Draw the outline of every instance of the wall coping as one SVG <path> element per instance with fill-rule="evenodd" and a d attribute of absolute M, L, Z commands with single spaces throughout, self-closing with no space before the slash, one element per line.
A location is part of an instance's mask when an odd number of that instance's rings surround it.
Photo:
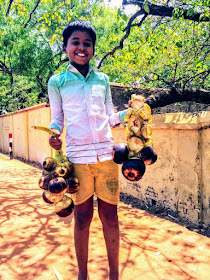
<path fill-rule="evenodd" d="M 202 111 L 202 112 L 194 114 L 192 113 L 170 113 L 153 115 L 153 120 L 152 122 L 153 128 L 158 129 L 171 129 L 169 128 L 178 129 L 197 129 L 195 130 L 201 129 L 205 129 L 210 128 L 210 112 L 206 111 Z"/>
<path fill-rule="evenodd" d="M 176 113 L 171 113 L 159 114 L 153 115 L 153 118 L 152 125 L 154 129 L 197 129 L 195 130 L 201 129 L 205 129 L 210 128 L 210 112 L 208 111 L 203 111 L 199 113 L 182 113 L 184 112 Z M 30 107 L 25 108 L 16 112 L 8 113 L 9 114 L 0 115 L 0 118 L 9 116 L 38 109 L 46 107 L 46 102 L 41 104 Z"/>
<path fill-rule="evenodd" d="M 0 119 L 2 117 L 4 117 L 17 114 L 30 111 L 46 107 L 46 103 L 44 103 L 30 107 L 25 108 L 17 111 L 15 112 L 8 113 L 3 115 L 0 115 Z"/>

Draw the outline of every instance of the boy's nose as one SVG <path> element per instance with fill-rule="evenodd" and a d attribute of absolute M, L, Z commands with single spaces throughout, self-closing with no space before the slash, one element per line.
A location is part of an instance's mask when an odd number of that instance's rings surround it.
<path fill-rule="evenodd" d="M 80 43 L 78 47 L 80 48 L 78 49 L 85 49 L 85 47 L 83 43 Z"/>

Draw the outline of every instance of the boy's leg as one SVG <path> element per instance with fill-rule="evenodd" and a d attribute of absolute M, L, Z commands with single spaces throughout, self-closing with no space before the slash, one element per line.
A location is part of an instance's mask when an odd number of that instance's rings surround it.
<path fill-rule="evenodd" d="M 114 205 L 107 203 L 100 199 L 98 199 L 98 208 L 99 216 L 103 226 L 103 229 L 104 237 L 106 245 L 109 264 L 110 270 L 110 280 L 118 280 L 119 278 L 119 225 L 117 211 L 117 205 Z"/>
<path fill-rule="evenodd" d="M 75 219 L 74 236 L 76 254 L 78 265 L 79 271 L 78 280 L 87 280 L 88 278 L 87 264 L 88 260 L 88 251 L 89 233 L 89 229 L 90 225 L 93 215 L 93 196 L 91 196 L 88 200 L 83 203 L 79 205 L 75 205 L 74 214 Z"/>

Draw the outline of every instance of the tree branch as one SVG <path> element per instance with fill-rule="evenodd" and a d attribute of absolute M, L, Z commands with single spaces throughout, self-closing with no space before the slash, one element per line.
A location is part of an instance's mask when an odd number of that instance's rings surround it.
<path fill-rule="evenodd" d="M 172 17 L 175 10 L 175 8 L 173 7 L 157 5 L 147 2 L 147 4 L 149 8 L 149 15 L 157 16 Z M 191 16 L 188 12 L 188 9 L 179 9 L 181 12 L 181 17 L 182 15 L 184 19 L 190 20 L 198 22 L 208 22 L 210 21 L 210 17 L 202 17 L 201 19 L 201 13 L 196 13 L 192 15 Z M 142 9 L 144 9 L 144 1 L 136 0 L 131 1 L 127 0 L 123 0 L 123 5 L 128 5 L 130 4 L 139 6 Z"/>
<path fill-rule="evenodd" d="M 26 28 L 31 19 L 31 18 L 33 14 L 37 8 L 39 4 L 41 1 L 42 0 L 38 0 L 34 8 L 31 12 L 29 16 L 29 18 L 25 25 L 24 24 L 24 28 Z"/>
<path fill-rule="evenodd" d="M 6 16 L 8 16 L 11 8 L 11 6 L 14 0 L 10 0 L 6 14 Z"/>
<path fill-rule="evenodd" d="M 5 64 L 5 62 L 4 64 L 1 60 L 0 63 L 0 72 L 3 72 L 9 74 L 11 76 L 12 75 L 12 71 L 10 70 L 9 69 Z"/>
<path fill-rule="evenodd" d="M 187 84 L 187 83 L 197 77 L 204 75 L 204 74 L 207 75 L 206 78 L 210 73 L 210 69 L 207 70 L 196 74 L 197 75 L 192 76 L 184 82 L 183 88 L 183 92 L 184 91 Z"/>
<path fill-rule="evenodd" d="M 103 62 L 108 56 L 113 55 L 114 55 L 114 54 L 118 49 L 122 49 L 123 47 L 124 41 L 126 40 L 130 33 L 131 25 L 131 24 L 135 18 L 139 16 L 139 15 L 143 13 L 140 11 L 139 10 L 136 14 L 131 17 L 126 28 L 123 30 L 126 31 L 125 35 L 123 37 L 120 41 L 119 45 L 117 46 L 111 51 L 105 54 L 105 56 L 101 59 L 97 68 L 100 69 L 100 66 L 101 68 Z M 141 26 L 141 25 L 147 16 L 147 14 L 144 14 L 143 18 L 141 20 L 138 25 Z"/>

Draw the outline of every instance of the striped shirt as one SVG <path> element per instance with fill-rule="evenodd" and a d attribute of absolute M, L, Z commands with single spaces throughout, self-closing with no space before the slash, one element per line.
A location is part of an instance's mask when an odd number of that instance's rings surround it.
<path fill-rule="evenodd" d="M 48 93 L 50 102 L 51 114 L 51 121 L 50 128 L 57 128 L 62 134 L 64 125 L 64 115 L 65 117 L 66 135 L 65 139 L 66 145 L 66 152 L 69 159 L 72 163 L 84 164 L 93 163 L 97 163 L 98 158 L 101 162 L 112 159 L 112 152 L 114 141 L 112 136 L 111 127 L 113 127 L 121 122 L 126 114 L 126 110 L 115 113 L 112 100 L 108 76 L 105 74 L 95 70 L 90 66 L 87 76 L 85 77 L 74 67 L 70 64 L 66 71 L 51 77 L 48 83 Z"/>

